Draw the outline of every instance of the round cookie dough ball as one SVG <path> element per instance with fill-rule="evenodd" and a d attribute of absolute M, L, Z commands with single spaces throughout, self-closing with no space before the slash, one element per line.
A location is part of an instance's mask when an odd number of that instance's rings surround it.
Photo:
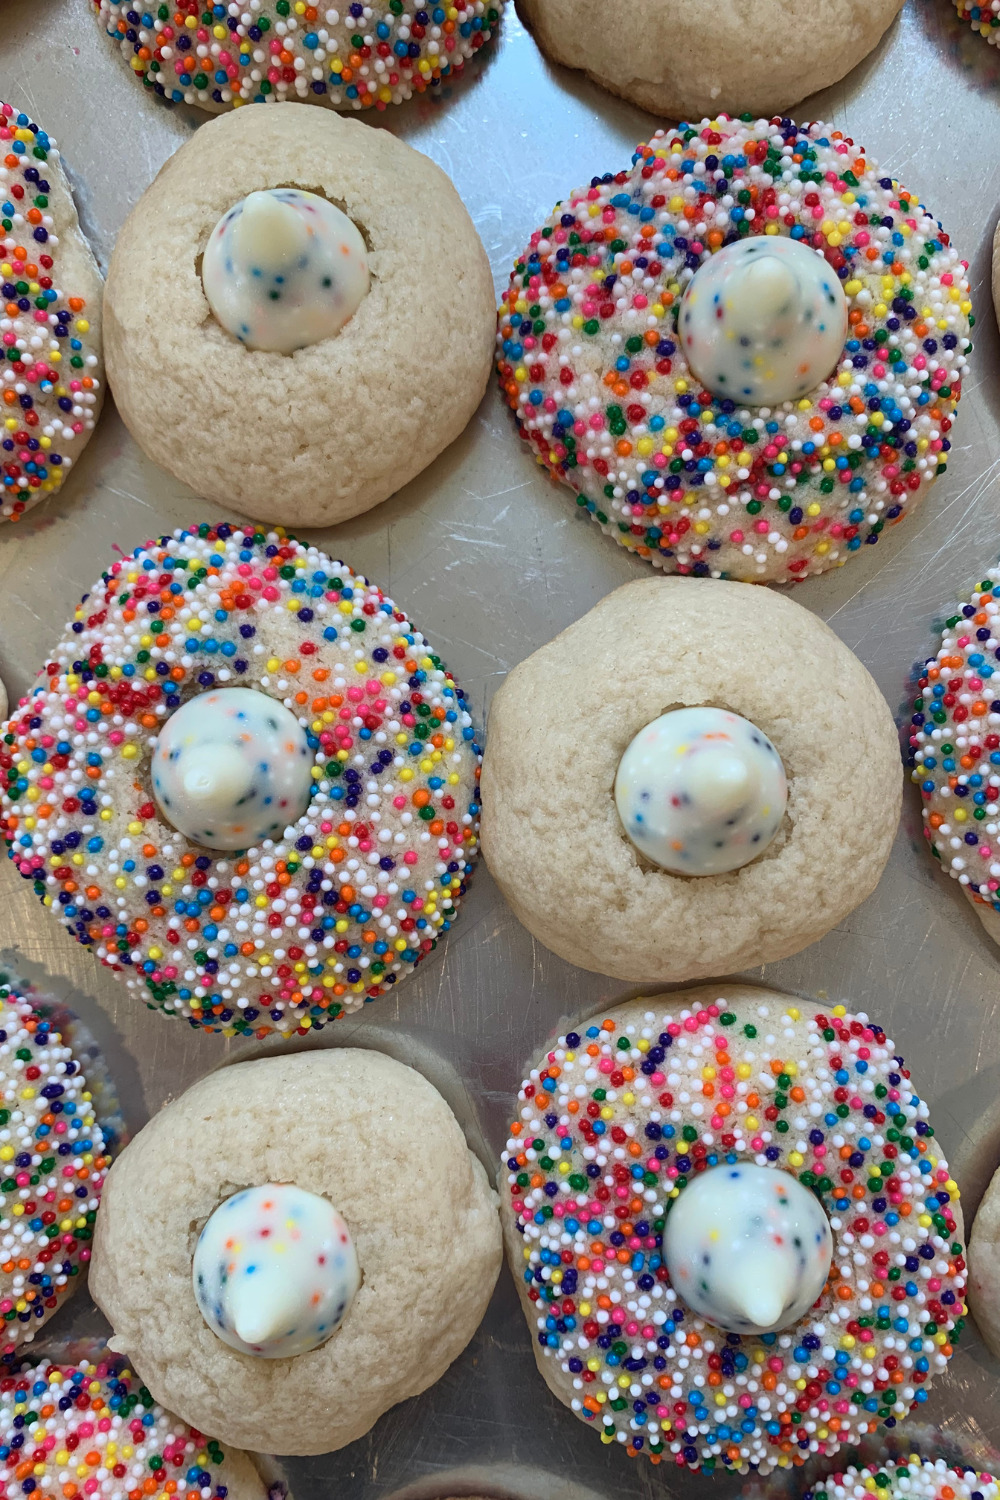
<path fill-rule="evenodd" d="M 245 103 L 294 101 L 329 104 L 343 110 L 384 109 L 435 87 L 459 72 L 497 30 L 505 0 L 452 0 L 448 7 L 425 6 L 422 0 L 367 0 L 366 5 L 302 11 L 273 0 L 258 0 L 245 12 L 232 13 L 233 24 L 220 36 L 217 27 L 196 26 L 206 18 L 196 0 L 178 0 L 170 12 L 136 14 L 125 0 L 91 0 L 98 23 L 120 50 L 134 75 L 150 90 L 173 102 L 185 102 L 216 113 Z M 280 59 L 273 55 L 275 37 L 280 37 Z"/>
<path fill-rule="evenodd" d="M 903 0 L 825 0 L 821 18 L 795 0 L 769 0 L 748 8 L 743 0 L 721 0 L 709 7 L 697 0 L 617 0 L 612 27 L 603 0 L 520 0 L 520 10 L 542 49 L 556 62 L 581 70 L 601 86 L 663 118 L 694 120 L 723 108 L 734 114 L 773 115 L 839 80 L 873 50 L 902 7 Z"/>
<path fill-rule="evenodd" d="M 997 1479 L 988 1472 L 979 1472 L 965 1465 L 949 1466 L 943 1458 L 926 1459 L 913 1452 L 908 1456 L 889 1459 L 880 1468 L 858 1469 L 854 1467 L 819 1480 L 803 1496 L 803 1500 L 944 1500 L 997 1500 L 1000 1490 Z M 938 1434 L 930 1433 L 930 1441 L 934 1441 Z"/>
<path fill-rule="evenodd" d="M 572 489 L 578 507 L 621 545 L 668 572 L 759 581 L 796 581 L 841 565 L 911 511 L 946 464 L 971 341 L 968 268 L 933 215 L 840 132 L 825 124 L 721 118 L 659 132 L 635 150 L 630 170 L 595 178 L 560 202 L 518 259 L 500 313 L 496 367 L 522 437 L 548 474 Z M 819 258 L 836 322 L 847 306 L 847 336 L 834 366 L 820 358 L 810 323 L 775 304 L 774 351 L 816 371 L 808 394 L 765 402 L 760 383 L 711 358 L 697 378 L 685 355 L 686 315 L 692 296 L 718 292 L 715 256 L 724 256 L 759 322 L 761 300 L 747 287 L 741 249 L 762 233 L 787 238 Z"/>
<path fill-rule="evenodd" d="M 372 508 L 412 479 L 465 429 L 488 383 L 496 314 L 490 267 L 478 234 L 451 181 L 433 162 L 386 131 L 302 107 L 283 110 L 243 109 L 202 126 L 168 161 L 123 225 L 112 257 L 105 303 L 109 379 L 125 423 L 147 455 L 205 498 L 269 522 L 327 527 Z M 289 352 L 249 347 L 214 318 L 202 280 L 202 256 L 220 221 L 261 192 L 298 187 L 338 205 L 360 232 L 367 248 L 368 289 L 338 333 Z M 323 298 L 338 293 L 309 277 L 319 327 Z M 260 223 L 260 259 L 271 269 L 274 240 Z M 297 275 L 300 251 L 289 236 L 287 278 Z M 290 318 L 301 324 L 301 307 L 289 300 Z M 259 324 L 251 303 L 248 327 Z"/>
<path fill-rule="evenodd" d="M 14 743 L 0 744 L 2 830 L 15 865 L 72 933 L 149 1005 L 226 1035 L 305 1031 L 359 1008 L 404 978 L 452 927 L 478 850 L 480 751 L 464 695 L 422 634 L 375 584 L 277 530 L 266 533 L 223 523 L 174 533 L 114 561 L 88 596 L 9 726 Z M 208 715 L 234 688 L 255 696 L 264 722 L 274 702 L 296 720 L 310 750 L 312 795 L 279 832 L 267 834 L 270 809 L 243 850 L 234 851 L 225 820 L 232 812 L 228 759 L 210 785 L 218 818 L 203 816 L 196 842 L 157 805 L 154 771 L 161 728 L 203 696 Z"/>
<path fill-rule="evenodd" d="M 159 1407 L 120 1357 L 110 1356 L 96 1364 L 60 1365 L 45 1361 L 4 1379 L 0 1388 L 0 1483 L 6 1495 L 21 1494 L 24 1461 L 30 1456 L 35 1495 L 85 1495 L 94 1500 L 121 1500 L 122 1495 L 175 1496 L 183 1500 L 268 1500 L 269 1489 L 246 1453 L 222 1447 Z M 87 1480 L 81 1489 L 74 1482 L 85 1475 Z M 85 1454 L 83 1476 L 78 1465 Z"/>
<path fill-rule="evenodd" d="M 914 700 L 909 737 L 911 779 L 920 789 L 925 837 L 941 868 L 957 881 L 992 940 L 1000 942 L 1000 690 L 1000 568 L 990 569 L 969 597 L 947 621 L 937 654 L 928 658 L 917 682 L 919 696 Z M 996 674 L 998 691 L 990 685 Z"/>
<path fill-rule="evenodd" d="M 104 398 L 101 330 L 103 282 L 96 260 L 80 228 L 76 208 L 55 141 L 24 112 L 0 100 L 0 328 L 4 329 L 0 383 L 0 433 L 5 441 L 0 473 L 0 520 L 16 520 L 61 487 L 96 426 Z"/>
<path fill-rule="evenodd" d="M 635 1000 L 560 1037 L 540 1057 L 522 1086 L 503 1161 L 501 1205 L 506 1247 L 540 1371 L 553 1393 L 608 1442 L 619 1442 L 630 1455 L 672 1461 L 693 1469 L 769 1472 L 857 1442 L 886 1419 L 901 1420 L 945 1369 L 963 1325 L 965 1276 L 959 1196 L 916 1088 L 886 1032 L 868 1018 L 744 985 L 727 984 Z M 731 1333 L 688 1307 L 665 1260 L 671 1215 L 704 1174 L 748 1165 L 796 1177 L 828 1217 L 834 1250 L 829 1277 L 813 1307 L 777 1333 Z M 711 1373 L 718 1373 L 734 1400 L 720 1404 L 713 1399 Z"/>
<path fill-rule="evenodd" d="M 0 1228 L 4 1246 L 0 1264 L 0 1355 L 7 1357 L 20 1345 L 29 1341 L 83 1281 L 90 1258 L 93 1227 L 110 1158 L 104 1134 L 95 1114 L 87 1079 L 73 1051 L 45 1014 L 6 984 L 0 985 L 0 1123 L 4 1127 L 0 1153 Z"/>
<path fill-rule="evenodd" d="M 494 877 L 518 918 L 543 945 L 580 967 L 626 980 L 676 982 L 773 963 L 821 938 L 872 892 L 886 864 L 898 822 L 902 780 L 897 736 L 891 713 L 869 673 L 824 623 L 786 597 L 729 583 L 650 578 L 625 585 L 513 670 L 493 700 L 482 782 L 484 854 Z M 722 874 L 679 875 L 641 856 L 620 817 L 613 792 L 617 770 L 632 741 L 666 711 L 705 705 L 742 716 L 768 739 L 780 758 L 787 783 L 787 807 L 774 835 L 748 863 Z M 730 807 L 729 816 L 740 825 L 740 809 Z M 718 827 L 710 807 L 706 824 Z"/>
<path fill-rule="evenodd" d="M 109 1177 L 95 1248 L 92 1293 L 114 1328 L 112 1347 L 126 1351 L 152 1394 L 197 1426 L 243 1447 L 292 1454 L 324 1453 L 361 1438 L 387 1409 L 433 1384 L 468 1344 L 482 1317 L 499 1273 L 501 1246 L 495 1196 L 444 1099 L 419 1073 L 379 1053 L 337 1048 L 255 1060 L 216 1071 L 163 1110 L 127 1146 Z M 363 1281 L 335 1331 L 320 1346 L 293 1357 L 250 1357 L 222 1342 L 200 1313 L 192 1282 L 192 1263 L 199 1232 L 224 1200 L 240 1189 L 269 1183 L 288 1183 L 326 1199 L 347 1222 Z"/>
<path fill-rule="evenodd" d="M 1000 1357 L 1000 1169 L 989 1184 L 973 1222 L 968 1251 L 969 1277 L 969 1307 L 985 1343 L 995 1356 Z"/>

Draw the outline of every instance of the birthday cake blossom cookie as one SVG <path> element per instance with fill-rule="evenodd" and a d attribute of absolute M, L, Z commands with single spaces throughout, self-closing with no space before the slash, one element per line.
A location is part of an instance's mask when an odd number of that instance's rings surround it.
<path fill-rule="evenodd" d="M 102 278 L 92 252 L 79 227 L 77 213 L 55 141 L 25 113 L 0 100 L 0 472 L 0 519 L 18 521 L 28 510 L 59 490 L 94 430 L 104 398 L 101 333 Z"/>
<path fill-rule="evenodd" d="M 0 1354 L 7 1356 L 21 1344 L 28 1341 L 77 1288 L 87 1269 L 97 1208 L 110 1158 L 81 1064 L 59 1031 L 29 1001 L 4 984 L 0 986 L 0 1320 Z"/>
<path fill-rule="evenodd" d="M 886 864 L 898 822 L 902 785 L 898 740 L 890 710 L 864 667 L 822 621 L 784 596 L 731 584 L 648 578 L 621 587 L 512 671 L 493 700 L 482 779 L 484 856 L 514 914 L 543 945 L 580 967 L 626 980 L 675 982 L 772 963 L 818 940 L 871 894 Z"/>
<path fill-rule="evenodd" d="M 445 1100 L 419 1073 L 381 1054 L 347 1047 L 255 1060 L 216 1071 L 158 1114 L 123 1152 L 108 1179 L 92 1274 L 93 1295 L 115 1329 L 112 1347 L 126 1351 L 154 1396 L 189 1421 L 239 1446 L 298 1455 L 328 1452 L 360 1438 L 388 1408 L 432 1385 L 465 1348 L 481 1320 L 500 1270 L 501 1236 L 495 1195 Z"/>
<path fill-rule="evenodd" d="M 358 1008 L 404 978 L 452 926 L 477 850 L 479 750 L 463 694 L 422 635 L 373 583 L 284 534 L 221 525 L 174 533 L 110 564 L 9 723 L 0 751 L 4 835 L 16 867 L 73 934 L 150 1006 L 226 1035 L 303 1031 Z"/>
<path fill-rule="evenodd" d="M 0 1379 L 0 1484 L 5 1495 L 63 1496 L 65 1500 L 236 1500 L 268 1500 L 268 1489 L 247 1454 L 222 1447 L 161 1409 L 119 1356 L 72 1367 L 46 1361 Z M 33 1482 L 30 1492 L 23 1487 L 29 1476 Z"/>
<path fill-rule="evenodd" d="M 630 1453 L 694 1469 L 768 1472 L 851 1444 L 925 1400 L 932 1379 L 943 1373 L 963 1324 L 965 1275 L 959 1195 L 911 1077 L 882 1029 L 868 1018 L 736 984 L 638 1000 L 557 1039 L 525 1079 L 503 1159 L 502 1206 L 507 1251 L 543 1378 L 574 1414 Z"/>
<path fill-rule="evenodd" d="M 911 779 L 920 789 L 925 837 L 942 868 L 961 886 L 991 938 L 1000 943 L 1000 690 L 995 695 L 990 682 L 1000 670 L 1000 568 L 991 569 L 957 612 L 946 621 L 941 644 L 935 656 L 928 658 L 918 681 L 919 696 L 914 700 L 909 736 Z"/>
<path fill-rule="evenodd" d="M 287 0 L 251 0 L 246 8 L 203 7 L 194 0 L 180 0 L 151 12 L 137 11 L 123 0 L 90 0 L 101 27 L 118 46 L 138 79 L 162 97 L 217 112 L 251 102 L 299 101 L 329 104 L 343 110 L 380 110 L 432 88 L 459 72 L 497 30 L 505 0 L 451 0 L 446 4 L 413 0 L 345 0 L 338 6 L 292 4 Z"/>
<path fill-rule="evenodd" d="M 554 61 L 582 71 L 603 87 L 663 118 L 686 119 L 716 112 L 721 106 L 735 114 L 771 115 L 838 81 L 873 50 L 902 7 L 902 0 L 826 0 L 820 26 L 814 25 L 794 0 L 765 0 L 749 13 L 739 0 L 717 0 L 710 8 L 692 0 L 617 0 L 612 25 L 602 0 L 521 0 L 519 8 L 541 47 Z"/>
<path fill-rule="evenodd" d="M 267 521 L 302 526 L 329 526 L 377 505 L 424 469 L 468 425 L 488 383 L 496 321 L 490 266 L 475 227 L 450 180 L 434 163 L 385 131 L 300 107 L 281 110 L 247 109 L 207 123 L 169 160 L 129 216 L 114 248 L 105 303 L 109 379 L 123 418 L 146 454 L 205 498 Z"/>
<path fill-rule="evenodd" d="M 914 1453 L 905 1458 L 890 1459 L 880 1468 L 858 1469 L 853 1467 L 819 1481 L 803 1494 L 803 1500 L 997 1500 L 1000 1489 L 996 1478 L 987 1472 L 979 1472 L 965 1465 L 949 1466 L 942 1457 L 932 1461 Z"/>
<path fill-rule="evenodd" d="M 971 346 L 968 270 L 935 218 L 844 135 L 824 124 L 746 123 L 725 117 L 658 133 L 637 148 L 629 170 L 597 177 L 559 204 L 519 258 L 500 311 L 497 362 L 502 389 L 539 463 L 576 493 L 577 506 L 623 546 L 669 572 L 760 581 L 795 581 L 839 565 L 909 513 L 947 463 L 951 429 Z"/>

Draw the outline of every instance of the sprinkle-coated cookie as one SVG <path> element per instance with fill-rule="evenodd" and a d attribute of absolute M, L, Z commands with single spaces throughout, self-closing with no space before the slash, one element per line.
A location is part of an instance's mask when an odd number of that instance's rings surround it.
<path fill-rule="evenodd" d="M 502 389 L 539 464 L 575 491 L 577 505 L 621 545 L 669 572 L 760 581 L 795 581 L 839 565 L 910 512 L 945 466 L 970 345 L 969 270 L 934 217 L 845 135 L 827 125 L 720 118 L 658 132 L 637 148 L 629 170 L 595 177 L 558 205 L 519 258 L 501 308 L 497 360 Z M 691 373 L 675 325 L 684 291 L 706 261 L 723 248 L 754 235 L 787 235 L 824 256 L 848 302 L 848 337 L 835 372 L 804 399 L 759 408 L 707 391 Z"/>
<path fill-rule="evenodd" d="M 145 1003 L 210 1030 L 252 1035 L 310 1029 L 372 1000 L 412 970 L 452 925 L 477 851 L 479 747 L 462 692 L 419 632 L 376 585 L 286 535 L 221 524 L 177 532 L 110 564 L 7 726 L 0 757 L 6 780 L 3 829 L 16 867 L 75 937 L 118 973 Z M 154 800 L 150 764 L 159 727 L 183 702 L 225 686 L 250 688 L 287 706 L 305 729 L 312 758 L 313 795 L 303 814 L 279 836 L 237 853 L 193 844 L 163 819 Z"/>

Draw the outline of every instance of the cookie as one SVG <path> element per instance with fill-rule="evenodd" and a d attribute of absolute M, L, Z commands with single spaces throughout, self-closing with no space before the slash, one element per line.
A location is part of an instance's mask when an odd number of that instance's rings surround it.
<path fill-rule="evenodd" d="M 968 268 L 934 217 L 846 136 L 828 125 L 721 118 L 660 132 L 636 148 L 629 170 L 597 176 L 557 206 L 518 259 L 501 307 L 497 354 L 498 377 L 523 439 L 546 472 L 572 489 L 578 507 L 621 545 L 668 572 L 759 581 L 796 581 L 840 565 L 910 513 L 946 465 L 971 342 Z M 754 355 L 752 379 L 734 353 Z"/>
<path fill-rule="evenodd" d="M 302 107 L 281 110 L 245 109 L 203 125 L 167 163 L 123 225 L 112 257 L 105 304 L 109 379 L 124 421 L 148 456 L 206 499 L 265 521 L 316 527 L 333 525 L 377 505 L 424 469 L 469 423 L 488 384 L 495 316 L 491 272 L 479 235 L 450 180 L 435 164 L 387 132 Z"/>
<path fill-rule="evenodd" d="M 163 1110 L 133 1139 L 109 1174 L 92 1271 L 92 1293 L 114 1328 L 113 1348 L 125 1351 L 154 1397 L 229 1444 L 290 1454 L 324 1453 L 364 1435 L 384 1411 L 433 1384 L 467 1345 L 482 1317 L 500 1270 L 501 1238 L 494 1194 L 446 1102 L 421 1075 L 382 1054 L 354 1049 L 328 1049 L 245 1062 L 213 1073 Z M 248 1239 L 255 1247 L 268 1329 L 244 1351 L 220 1334 L 220 1325 L 239 1324 L 247 1306 L 237 1290 L 217 1319 L 211 1289 L 196 1283 L 200 1242 L 241 1189 L 274 1191 L 283 1183 L 335 1210 L 346 1226 L 361 1275 L 349 1282 L 346 1303 L 293 1352 L 294 1340 L 316 1316 L 312 1274 L 331 1285 L 342 1273 L 334 1263 L 269 1280 L 269 1260 L 285 1260 L 246 1218 L 236 1236 L 235 1259 Z M 323 1250 L 322 1225 L 303 1230 L 313 1262 Z"/>
<path fill-rule="evenodd" d="M 28 1342 L 70 1296 L 84 1278 L 90 1258 L 93 1228 L 110 1157 L 102 1128 L 96 1117 L 87 1079 L 71 1046 L 43 1011 L 4 982 L 0 987 L 0 1223 L 4 1235 L 0 1266 L 0 1355 L 9 1356 L 19 1345 Z"/>
<path fill-rule="evenodd" d="M 250 102 L 317 102 L 343 109 L 384 111 L 388 106 L 431 90 L 459 73 L 497 29 L 505 0 L 453 0 L 449 5 L 416 3 L 412 0 L 355 0 L 339 9 L 292 5 L 283 0 L 260 0 L 245 13 L 234 14 L 225 28 L 193 0 L 178 0 L 172 9 L 137 13 L 123 0 L 91 0 L 96 19 L 147 89 L 170 101 L 188 103 L 216 113 Z"/>
<path fill-rule="evenodd" d="M 908 1071 L 881 1027 L 867 1018 L 744 985 L 726 984 L 633 1001 L 560 1037 L 539 1059 L 522 1086 L 503 1161 L 501 1199 L 506 1247 L 541 1373 L 554 1394 L 582 1420 L 630 1454 L 697 1470 L 769 1471 L 851 1444 L 925 1400 L 932 1379 L 943 1373 L 963 1325 L 965 1274 L 959 1194 Z M 733 1172 L 791 1184 L 827 1222 L 833 1246 L 828 1275 L 803 1280 L 818 1296 L 806 1312 L 792 1299 L 768 1329 L 748 1332 L 737 1302 L 777 1286 L 790 1248 L 768 1246 L 766 1188 L 754 1187 L 760 1206 L 736 1235 L 725 1205 L 735 1202 Z M 701 1256 L 707 1317 L 685 1296 L 687 1261 L 672 1242 L 673 1226 L 688 1197 L 709 1189 L 719 1215 Z"/>
<path fill-rule="evenodd" d="M 998 1244 L 1000 1240 L 1000 1171 L 990 1182 L 973 1222 L 968 1251 L 969 1271 L 969 1306 L 984 1341 L 994 1355 L 1000 1358 L 1000 1267 L 998 1263 Z"/>
<path fill-rule="evenodd" d="M 493 700 L 482 779 L 484 856 L 514 914 L 542 944 L 580 967 L 626 980 L 675 982 L 772 963 L 821 938 L 872 892 L 888 859 L 899 817 L 902 771 L 893 716 L 868 672 L 825 624 L 784 596 L 730 583 L 648 578 L 623 586 L 512 671 Z M 656 729 L 651 766 L 634 776 L 632 762 Z M 691 726 L 707 713 L 711 724 L 705 735 Z M 671 726 L 683 716 L 685 733 L 676 737 Z"/>
<path fill-rule="evenodd" d="M 618 0 L 612 26 L 602 0 L 520 0 L 519 8 L 542 50 L 554 61 L 582 71 L 601 86 L 662 118 L 689 119 L 726 109 L 734 115 L 783 113 L 792 105 L 842 78 L 875 48 L 901 8 L 903 0 L 827 0 L 820 18 L 795 0 L 768 0 L 749 11 L 737 0 L 718 0 L 709 8 L 694 0 Z"/>
<path fill-rule="evenodd" d="M 803 1500 L 904 1500 L 978 1500 L 996 1500 L 1000 1487 L 995 1477 L 987 1472 L 979 1472 L 965 1465 L 949 1466 L 943 1458 L 927 1459 L 915 1454 L 887 1461 L 881 1468 L 858 1469 L 854 1467 L 817 1481 L 803 1496 Z"/>
<path fill-rule="evenodd" d="M 16 867 L 69 930 L 151 1007 L 229 1036 L 308 1030 L 364 1005 L 404 978 L 452 926 L 478 847 L 479 749 L 463 692 L 401 609 L 363 576 L 283 534 L 222 525 L 177 532 L 114 561 L 85 600 L 34 688 L 11 719 L 1 752 L 3 831 Z M 281 762 L 287 798 L 276 808 L 274 762 Z M 172 715 L 196 726 L 194 747 L 173 726 Z M 290 739 L 270 738 L 272 720 Z M 162 765 L 164 746 L 181 758 Z M 248 732 L 256 756 L 244 757 Z"/>
<path fill-rule="evenodd" d="M 246 1453 L 223 1448 L 161 1409 L 119 1357 L 108 1357 L 95 1364 L 71 1366 L 43 1362 L 0 1381 L 0 1481 L 5 1495 L 25 1494 L 26 1473 L 32 1476 L 31 1493 L 45 1497 L 59 1493 L 67 1500 L 172 1500 L 268 1500 L 269 1490 Z"/>
<path fill-rule="evenodd" d="M 928 659 L 918 680 L 909 732 L 910 777 L 920 791 L 925 836 L 931 853 L 969 899 L 991 938 L 1000 943 L 1000 691 L 995 698 L 990 681 L 1000 670 L 1000 636 L 997 617 L 1000 606 L 1000 567 L 989 570 L 966 602 L 946 620 L 940 648 Z"/>
<path fill-rule="evenodd" d="M 62 486 L 94 430 L 104 399 L 101 327 L 102 278 L 93 254 L 83 235 L 56 142 L 24 112 L 0 100 L 0 350 L 0 519 L 16 521 Z"/>

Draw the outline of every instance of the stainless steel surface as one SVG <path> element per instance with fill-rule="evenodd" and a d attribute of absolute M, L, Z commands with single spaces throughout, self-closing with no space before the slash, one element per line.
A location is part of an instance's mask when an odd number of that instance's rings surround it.
<path fill-rule="evenodd" d="M 911 0 L 879 50 L 841 85 L 799 107 L 797 117 L 832 119 L 934 209 L 971 265 L 978 324 L 971 379 L 958 414 L 952 463 L 917 515 L 837 572 L 799 586 L 794 598 L 826 619 L 871 668 L 893 708 L 904 714 L 910 668 L 933 647 L 935 625 L 1000 552 L 1000 344 L 989 294 L 990 249 L 1000 186 L 1000 53 L 958 23 L 949 0 Z M 369 574 L 413 613 L 470 693 L 480 723 L 504 673 L 620 583 L 646 572 L 583 519 L 526 456 L 494 389 L 461 439 L 404 491 L 363 518 L 309 538 Z M 819 944 L 750 978 L 869 1012 L 891 1031 L 926 1094 L 971 1212 L 1000 1157 L 1000 956 L 955 888 L 923 853 L 917 800 L 909 795 L 892 860 L 875 896 Z M 449 1494 L 515 1492 L 530 1500 L 631 1500 L 652 1495 L 707 1493 L 708 1479 L 625 1460 L 552 1399 L 534 1369 L 528 1334 L 506 1272 L 479 1335 L 437 1388 L 389 1413 L 365 1439 L 338 1454 L 286 1466 L 300 1500 Z M 444 1089 L 479 1148 L 495 1163 L 522 1068 L 564 1021 L 577 1020 L 624 993 L 620 985 L 573 969 L 536 945 L 507 910 L 481 867 L 451 940 L 392 995 L 323 1034 L 321 1043 L 382 1046 L 417 1063 Z M 451 173 L 488 247 L 499 289 L 530 232 L 566 191 L 605 169 L 618 170 L 656 122 L 574 76 L 546 66 L 509 5 L 501 39 L 460 83 L 379 118 Z M 0 96 L 27 108 L 59 142 L 76 183 L 83 220 L 105 264 L 122 220 L 163 161 L 205 117 L 146 97 L 98 31 L 85 0 L 0 0 Z M 0 533 L 0 670 L 13 695 L 25 689 L 79 598 L 114 551 L 207 515 L 204 504 L 142 457 L 109 403 L 91 445 L 61 497 Z M 69 999 L 106 1050 L 132 1131 L 165 1101 L 225 1057 L 243 1051 L 142 1010 L 49 918 L 5 861 L 0 868 L 0 946 L 36 980 Z M 1000 1462 L 999 1368 L 969 1329 L 950 1370 L 921 1413 L 986 1465 Z M 50 1325 L 53 1339 L 100 1329 L 83 1294 Z M 714 1494 L 736 1495 L 740 1481 L 715 1477 Z"/>

